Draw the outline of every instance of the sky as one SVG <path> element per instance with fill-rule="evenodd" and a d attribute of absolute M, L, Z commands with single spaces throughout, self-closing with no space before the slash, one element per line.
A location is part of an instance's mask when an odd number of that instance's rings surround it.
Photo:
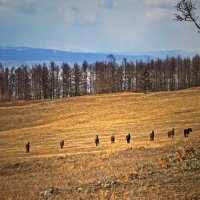
<path fill-rule="evenodd" d="M 22 47 L 45 48 L 59 50 L 86 52 L 101 52 L 130 53 L 155 51 L 176 50 L 191 51 L 200 52 L 200 34 L 192 23 L 182 22 L 176 22 L 174 15 L 176 12 L 175 6 L 178 0 L 0 0 L 0 47 Z"/>

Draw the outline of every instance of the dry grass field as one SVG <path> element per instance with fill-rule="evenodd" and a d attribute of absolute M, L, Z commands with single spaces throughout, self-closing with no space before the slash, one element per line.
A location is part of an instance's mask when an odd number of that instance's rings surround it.
<path fill-rule="evenodd" d="M 164 159 L 170 154 L 176 153 L 177 148 L 190 146 L 200 151 L 200 87 L 186 90 L 145 94 L 135 93 L 121 93 L 76 97 L 64 99 L 18 102 L 13 105 L 9 104 L 0 104 L 0 200 L 15 199 L 114 199 L 200 199 L 200 169 L 176 170 L 171 170 Z M 182 129 L 192 127 L 192 131 L 188 138 L 184 138 Z M 175 138 L 168 138 L 167 132 L 175 127 Z M 131 144 L 127 144 L 125 140 L 126 133 L 131 133 Z M 149 134 L 153 129 L 155 133 L 155 141 L 149 141 Z M 96 134 L 99 134 L 100 145 L 96 147 L 94 141 Z M 25 154 L 25 143 L 30 142 L 30 153 Z M 111 144 L 110 137 L 113 133 L 116 138 L 115 144 Z M 59 142 L 65 140 L 64 149 L 60 149 Z"/>

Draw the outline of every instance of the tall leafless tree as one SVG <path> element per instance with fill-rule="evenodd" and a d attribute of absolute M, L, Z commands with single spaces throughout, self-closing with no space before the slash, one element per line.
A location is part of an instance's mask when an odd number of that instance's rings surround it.
<path fill-rule="evenodd" d="M 198 30 L 199 34 L 200 32 L 200 22 L 198 21 L 199 17 L 196 13 L 195 10 L 196 12 L 197 6 L 196 8 L 197 1 L 191 0 L 180 0 L 176 6 L 175 6 L 177 10 L 178 13 L 176 14 L 175 15 L 177 21 L 185 21 L 194 23 L 194 24 Z"/>
<path fill-rule="evenodd" d="M 82 74 L 82 89 L 81 94 L 86 95 L 88 91 L 88 71 L 89 65 L 87 61 L 85 59 L 82 64 L 81 72 Z"/>
<path fill-rule="evenodd" d="M 68 97 L 69 97 L 71 93 L 70 94 L 71 88 L 71 71 L 70 67 L 67 63 L 63 63 L 61 67 L 62 67 L 62 89 L 63 95 L 62 93 L 63 98 Z"/>
<path fill-rule="evenodd" d="M 78 63 L 75 63 L 74 66 L 73 70 L 74 74 L 74 96 L 79 96 L 81 95 L 80 90 L 81 92 L 81 79 L 82 81 L 81 73 L 81 69 Z"/>

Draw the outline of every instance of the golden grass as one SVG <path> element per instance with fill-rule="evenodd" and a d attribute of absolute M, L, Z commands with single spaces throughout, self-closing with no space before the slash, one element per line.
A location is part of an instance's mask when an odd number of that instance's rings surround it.
<path fill-rule="evenodd" d="M 29 157 L 44 157 L 60 154 L 72 154 L 94 152 L 110 152 L 127 148 L 125 137 L 129 131 L 132 136 L 132 144 L 133 148 L 142 146 L 147 147 L 160 147 L 183 139 L 183 129 L 189 127 L 193 127 L 193 132 L 190 137 L 198 137 L 200 128 L 200 88 L 170 92 L 165 92 L 145 94 L 133 93 L 120 93 L 100 95 L 76 97 L 64 99 L 21 102 L 16 105 L 12 105 L 6 104 L 6 106 L 1 105 L 0 110 L 0 159 L 26 158 L 24 146 L 28 140 L 31 145 L 31 153 Z M 176 135 L 174 140 L 167 139 L 167 131 L 175 127 Z M 149 133 L 154 129 L 155 131 L 155 143 L 149 142 Z M 100 139 L 100 145 L 97 149 L 94 144 L 94 138 L 97 133 Z M 65 147 L 63 151 L 59 150 L 59 140 L 65 139 Z M 112 133 L 116 136 L 116 144 L 110 145 L 110 137 Z"/>
<path fill-rule="evenodd" d="M 64 99 L 20 102 L 16 105 L 5 104 L 0 106 L 0 199 L 4 200 L 11 199 L 67 199 L 71 200 L 78 199 L 111 199 L 115 200 L 132 199 L 193 199 L 200 196 L 199 189 L 200 180 L 197 172 L 188 172 L 173 174 L 166 172 L 166 164 L 162 159 L 170 153 L 174 153 L 179 145 L 191 145 L 198 149 L 200 140 L 200 87 L 187 90 L 168 92 L 152 93 L 148 94 L 122 93 L 77 97 Z M 107 179 L 116 180 L 117 184 L 110 189 L 98 188 L 98 182 Z M 59 193 L 48 197 L 43 196 L 45 188 L 53 186 L 59 189 Z M 193 131 L 188 138 L 183 138 L 183 128 L 192 127 Z M 175 127 L 175 139 L 167 138 L 167 131 Z M 125 136 L 129 131 L 133 137 L 130 145 L 126 145 Z M 28 140 L 31 145 L 30 154 L 26 154 L 24 146 Z M 155 142 L 149 141 L 149 134 L 154 129 L 155 133 Z M 97 133 L 100 139 L 100 145 L 96 148 L 94 140 Z M 117 139 L 115 144 L 110 144 L 110 137 L 113 133 Z M 62 139 L 66 140 L 64 149 L 60 150 L 59 143 Z M 136 173 L 141 177 L 131 180 L 130 175 Z M 80 193 L 78 188 L 83 188 Z"/>

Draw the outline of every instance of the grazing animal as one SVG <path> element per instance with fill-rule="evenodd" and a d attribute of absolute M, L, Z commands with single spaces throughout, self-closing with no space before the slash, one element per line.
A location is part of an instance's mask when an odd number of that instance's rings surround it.
<path fill-rule="evenodd" d="M 99 140 L 98 134 L 97 136 L 96 134 L 95 142 L 96 146 L 100 143 Z"/>
<path fill-rule="evenodd" d="M 25 144 L 26 153 L 29 153 L 30 151 L 30 142 L 27 142 L 26 146 Z"/>
<path fill-rule="evenodd" d="M 189 133 L 192 132 L 192 128 L 186 128 L 188 129 L 184 129 L 184 137 L 188 137 Z"/>
<path fill-rule="evenodd" d="M 115 143 L 115 136 L 113 134 L 111 137 L 111 143 Z"/>
<path fill-rule="evenodd" d="M 173 138 L 175 134 L 175 129 L 173 127 L 172 131 L 168 131 L 168 137 L 171 138 L 169 137 Z"/>
<path fill-rule="evenodd" d="M 150 134 L 150 141 L 154 141 L 154 129 Z"/>
<path fill-rule="evenodd" d="M 130 132 L 126 137 L 127 143 L 130 143 L 131 137 Z"/>
<path fill-rule="evenodd" d="M 60 148 L 63 149 L 64 145 L 64 140 L 60 141 Z"/>

